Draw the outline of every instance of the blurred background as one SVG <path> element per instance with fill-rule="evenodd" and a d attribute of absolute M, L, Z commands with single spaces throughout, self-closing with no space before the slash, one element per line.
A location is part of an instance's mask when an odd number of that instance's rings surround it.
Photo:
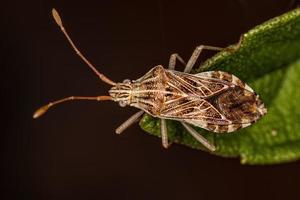
<path fill-rule="evenodd" d="M 158 64 L 167 65 L 170 54 L 177 51 L 186 61 L 196 46 L 202 44 L 225 47 L 238 41 L 240 34 L 269 19 L 297 7 L 300 1 L 280 0 L 274 1 L 270 0 L 176 1 L 167 0 L 147 1 L 70 1 L 33 0 L 29 1 L 1 1 L 0 23 L 1 27 L 0 55 L 2 115 L 0 171 L 1 175 L 1 199 L 172 199 L 206 199 L 210 198 L 217 199 L 297 198 L 300 176 L 300 162 L 270 166 L 242 166 L 237 158 L 223 158 L 175 144 L 168 151 L 162 148 L 160 139 L 146 134 L 136 125 L 127 130 L 123 135 L 116 135 L 113 130 L 135 112 L 135 108 L 122 108 L 112 102 L 75 102 L 59 106 L 38 120 L 32 120 L 32 114 L 36 108 L 56 99 L 72 95 L 83 95 L 90 96 L 107 94 L 108 86 L 100 82 L 97 78 L 74 53 L 53 20 L 50 11 L 54 6 L 60 13 L 66 28 L 75 42 L 82 51 L 98 68 L 102 72 L 115 81 L 121 81 L 127 78 L 136 79 Z M 204 61 L 212 53 L 205 53 L 199 60 Z"/>

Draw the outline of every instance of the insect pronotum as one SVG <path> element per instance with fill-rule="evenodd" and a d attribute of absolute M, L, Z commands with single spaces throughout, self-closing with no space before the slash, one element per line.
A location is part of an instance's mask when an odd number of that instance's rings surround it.
<path fill-rule="evenodd" d="M 189 74 L 201 52 L 203 49 L 219 51 L 223 48 L 202 45 L 197 47 L 187 63 L 177 54 L 171 54 L 168 69 L 164 69 L 161 65 L 156 66 L 139 79 L 135 80 L 125 80 L 121 83 L 116 83 L 98 71 L 83 55 L 77 48 L 69 36 L 63 25 L 62 21 L 57 11 L 53 9 L 52 14 L 56 22 L 72 47 L 78 55 L 102 81 L 112 86 L 108 96 L 96 96 L 92 97 L 74 96 L 69 97 L 58 100 L 41 107 L 34 113 L 33 118 L 37 118 L 44 114 L 50 107 L 67 101 L 76 100 L 93 100 L 100 101 L 109 100 L 117 102 L 123 107 L 128 105 L 141 109 L 116 129 L 116 133 L 120 134 L 131 125 L 137 121 L 145 112 L 155 117 L 160 118 L 162 144 L 164 148 L 169 148 L 166 120 L 175 120 L 180 122 L 193 137 L 211 151 L 215 151 L 216 147 L 193 129 L 191 125 L 199 127 L 217 133 L 225 133 L 232 132 L 250 125 L 254 123 L 266 114 L 267 110 L 257 94 L 246 84 L 235 76 L 226 72 L 218 71 L 208 71 L 196 74 Z M 185 66 L 184 72 L 174 71 L 177 60 Z"/>

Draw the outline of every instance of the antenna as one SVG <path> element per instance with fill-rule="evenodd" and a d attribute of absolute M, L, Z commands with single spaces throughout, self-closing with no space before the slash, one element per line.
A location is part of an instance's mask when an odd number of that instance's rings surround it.
<path fill-rule="evenodd" d="M 41 107 L 37 110 L 35 112 L 33 115 L 34 120 L 35 119 L 38 118 L 48 111 L 49 108 L 53 106 L 67 101 L 78 100 L 94 100 L 99 101 L 112 100 L 112 97 L 110 96 L 97 96 L 93 97 L 75 96 L 72 96 L 68 97 L 48 103 L 48 104 Z"/>
<path fill-rule="evenodd" d="M 57 24 L 60 28 L 63 33 L 72 47 L 75 51 L 78 56 L 88 65 L 90 69 L 92 69 L 95 74 L 104 82 L 110 85 L 116 85 L 116 83 L 115 82 L 111 80 L 103 74 L 98 71 L 88 60 L 77 48 L 71 39 L 64 27 L 60 16 L 59 15 L 59 14 L 53 7 L 52 12 L 53 18 L 54 18 Z"/>

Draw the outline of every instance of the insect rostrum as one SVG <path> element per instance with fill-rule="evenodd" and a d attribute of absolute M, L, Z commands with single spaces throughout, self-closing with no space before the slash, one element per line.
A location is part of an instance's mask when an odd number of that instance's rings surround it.
<path fill-rule="evenodd" d="M 136 80 L 125 80 L 121 83 L 116 83 L 102 74 L 81 54 L 72 41 L 63 26 L 61 19 L 56 11 L 53 8 L 52 13 L 57 23 L 75 51 L 80 56 L 102 81 L 113 86 L 109 91 L 109 96 L 85 97 L 72 96 L 48 104 L 42 107 L 35 112 L 33 117 L 36 118 L 45 113 L 50 107 L 63 102 L 71 100 L 110 100 L 118 102 L 120 106 L 132 106 L 141 110 L 131 117 L 119 127 L 115 130 L 118 135 L 141 117 L 144 112 L 161 119 L 161 127 L 162 143 L 165 148 L 169 147 L 167 129 L 165 120 L 176 120 L 181 122 L 191 135 L 205 146 L 211 151 L 215 151 L 215 146 L 211 144 L 202 136 L 193 129 L 189 124 L 209 130 L 216 133 L 225 133 L 232 132 L 250 125 L 260 119 L 267 111 L 259 97 L 249 86 L 233 75 L 225 72 L 217 71 L 209 71 L 196 74 L 189 74 L 197 59 L 203 49 L 214 50 L 221 50 L 222 48 L 201 45 L 196 48 L 187 64 L 184 61 L 178 54 L 172 54 L 170 58 L 168 70 L 159 65 L 153 68 L 143 76 Z M 184 72 L 174 71 L 177 60 L 186 66 Z"/>

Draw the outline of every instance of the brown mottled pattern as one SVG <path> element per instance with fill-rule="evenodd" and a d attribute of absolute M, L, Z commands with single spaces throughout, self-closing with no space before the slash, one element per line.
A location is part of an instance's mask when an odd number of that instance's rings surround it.
<path fill-rule="evenodd" d="M 219 79 L 220 78 L 220 74 L 219 71 L 214 71 L 211 73 L 211 77 L 214 78 Z"/>
<path fill-rule="evenodd" d="M 215 131 L 216 130 L 218 125 L 212 124 L 207 124 L 205 128 L 208 130 L 213 131 Z"/>
<path fill-rule="evenodd" d="M 226 72 L 219 72 L 221 75 L 220 79 L 221 78 L 223 80 L 227 81 L 228 82 L 232 82 L 233 77 L 232 76 L 232 75 Z"/>
<path fill-rule="evenodd" d="M 207 124 L 205 128 L 206 129 L 210 131 L 211 131 L 219 133 L 224 133 L 233 132 L 238 130 L 242 128 L 242 124 L 238 124 L 226 125 L 221 125 Z M 230 125 L 230 129 L 229 131 L 229 127 Z"/>
<path fill-rule="evenodd" d="M 206 101 L 203 101 L 203 105 L 202 103 L 201 106 L 200 105 L 199 109 L 205 109 L 211 106 L 211 104 Z"/>
<path fill-rule="evenodd" d="M 245 83 L 240 80 L 241 79 L 236 78 L 236 83 L 239 87 L 244 88 L 245 88 Z"/>
<path fill-rule="evenodd" d="M 161 106 L 163 108 L 165 92 L 164 94 L 165 88 L 165 71 L 161 66 L 157 66 L 151 70 L 144 76 L 139 79 L 134 83 L 133 82 L 133 87 L 132 96 L 133 94 L 131 105 L 142 109 L 150 114 L 154 116 L 159 116 L 160 114 Z"/>
<path fill-rule="evenodd" d="M 175 99 L 178 99 L 182 97 L 182 92 L 176 88 L 173 87 L 167 84 L 165 87 L 165 102 L 167 102 L 171 101 Z"/>
<path fill-rule="evenodd" d="M 224 133 L 228 132 L 228 127 L 229 129 L 228 125 L 218 125 L 218 132 L 220 133 Z"/>
<path fill-rule="evenodd" d="M 252 123 L 258 120 L 266 111 L 263 104 L 255 93 L 244 89 L 245 83 L 228 73 L 219 71 L 205 72 L 193 75 L 175 71 L 166 70 L 161 66 L 157 66 L 152 69 L 142 77 L 131 83 L 119 83 L 110 90 L 111 95 L 115 101 L 124 101 L 128 104 L 139 108 L 156 117 L 171 119 L 181 120 L 199 127 L 215 132 L 221 133 L 241 129 L 243 124 L 248 123 Z"/>
<path fill-rule="evenodd" d="M 234 131 L 238 130 L 242 128 L 242 124 L 233 124 L 233 129 Z"/>
<path fill-rule="evenodd" d="M 221 80 L 223 80 L 227 82 L 232 83 L 242 88 L 245 88 L 245 83 L 235 76 L 226 72 L 218 71 L 213 71 L 212 73 L 212 77 L 217 78 Z M 235 79 L 235 83 L 233 83 L 234 81 Z"/>
<path fill-rule="evenodd" d="M 206 117 L 217 118 L 215 119 L 221 118 L 221 117 L 220 113 L 216 112 L 216 108 L 215 110 L 212 106 L 210 107 L 209 108 L 205 110 L 205 115 Z"/>
<path fill-rule="evenodd" d="M 210 124 L 206 124 L 208 125 L 204 128 L 210 131 L 216 132 L 219 133 L 224 133 L 228 132 L 228 125 L 222 125 Z"/>
<path fill-rule="evenodd" d="M 239 87 L 235 87 L 231 89 L 230 89 L 216 97 L 212 102 L 215 106 L 227 119 L 231 120 L 234 124 L 239 123 L 250 123 L 257 120 L 261 117 L 261 113 L 259 111 L 258 107 L 260 106 L 260 102 L 256 100 L 256 95 L 253 93 L 247 91 L 247 97 L 245 94 L 245 90 Z"/>
<path fill-rule="evenodd" d="M 201 95 L 201 96 L 205 95 L 195 87 L 194 86 L 189 84 L 184 78 L 175 76 L 175 75 L 169 72 L 167 72 L 166 75 L 168 79 L 168 83 L 167 81 L 168 86 L 173 87 L 177 90 L 179 90 L 181 94 Z"/>
<path fill-rule="evenodd" d="M 186 115 L 191 115 L 194 111 L 195 109 L 196 113 L 198 111 L 197 108 L 202 104 L 202 100 L 191 100 L 190 98 L 186 97 L 187 98 L 182 98 L 175 101 L 173 101 L 169 103 L 165 103 L 161 110 L 161 115 L 165 117 L 179 117 L 179 116 L 191 118 Z M 191 108 L 192 108 L 189 113 L 185 113 L 185 110 Z"/>
<path fill-rule="evenodd" d="M 195 95 L 199 97 L 205 98 L 213 95 L 217 93 L 221 92 L 230 86 L 222 81 L 208 77 L 201 76 L 201 73 L 196 75 L 188 74 L 172 71 L 173 72 L 167 71 L 166 75 L 169 79 L 169 84 L 171 84 L 175 86 L 181 90 L 183 92 L 187 94 Z"/>
<path fill-rule="evenodd" d="M 190 99 L 186 98 L 179 98 L 177 99 L 172 100 L 174 101 L 169 101 L 169 103 L 165 102 L 162 108 L 161 109 L 161 113 L 170 112 L 176 110 L 178 110 L 177 106 L 178 107 L 182 107 L 179 109 L 185 108 L 182 106 L 190 106 L 191 102 L 192 103 Z"/>
<path fill-rule="evenodd" d="M 219 92 L 223 90 L 224 88 L 224 84 L 212 82 L 208 83 L 206 83 L 207 88 L 212 91 L 211 95 L 215 95 L 214 94 Z"/>

